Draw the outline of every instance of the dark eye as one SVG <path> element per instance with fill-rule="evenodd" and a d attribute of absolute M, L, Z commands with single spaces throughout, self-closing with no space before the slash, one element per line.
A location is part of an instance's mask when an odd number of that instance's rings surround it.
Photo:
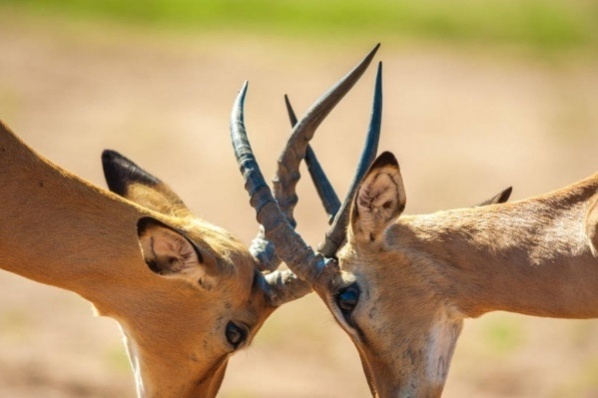
<path fill-rule="evenodd" d="M 229 343 L 236 349 L 245 341 L 247 336 L 247 332 L 245 328 L 239 326 L 232 322 L 229 322 L 226 327 L 226 338 Z"/>
<path fill-rule="evenodd" d="M 343 314 L 346 318 L 350 316 L 352 312 L 357 305 L 359 300 L 360 294 L 360 290 L 357 284 L 355 283 L 348 286 L 339 291 L 336 297 L 336 303 L 339 308 Z"/>

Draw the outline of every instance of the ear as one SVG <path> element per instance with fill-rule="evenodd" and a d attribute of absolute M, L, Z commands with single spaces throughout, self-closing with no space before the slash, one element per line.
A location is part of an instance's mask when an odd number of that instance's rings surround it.
<path fill-rule="evenodd" d="M 405 208 L 406 198 L 402 179 L 398 163 L 394 155 L 389 152 L 384 152 L 373 163 L 361 184 L 356 194 L 351 212 L 351 232 L 354 237 L 364 242 L 372 242 L 378 239 L 389 224 L 399 217 Z"/>
<path fill-rule="evenodd" d="M 487 200 L 482 202 L 475 206 L 473 207 L 480 207 L 494 204 L 498 204 L 507 202 L 512 192 L 512 187 L 507 188 L 491 198 Z"/>
<path fill-rule="evenodd" d="M 590 245 L 593 253 L 595 257 L 598 257 L 598 195 L 596 194 L 591 203 L 586 217 L 585 226 L 586 233 L 589 239 Z"/>
<path fill-rule="evenodd" d="M 182 216 L 191 214 L 179 196 L 174 193 L 169 187 L 157 178 L 150 174 L 128 159 L 115 151 L 109 150 L 104 150 L 102 154 L 102 161 L 104 173 L 109 189 L 113 192 L 149 209 L 165 214 Z"/>
<path fill-rule="evenodd" d="M 146 217 L 139 220 L 138 225 L 138 233 L 140 245 L 145 262 L 152 271 L 160 275 L 185 279 L 195 286 L 199 286 L 209 290 L 217 284 L 217 261 L 209 252 L 201 250 L 185 236 L 179 232 L 150 217 Z"/>

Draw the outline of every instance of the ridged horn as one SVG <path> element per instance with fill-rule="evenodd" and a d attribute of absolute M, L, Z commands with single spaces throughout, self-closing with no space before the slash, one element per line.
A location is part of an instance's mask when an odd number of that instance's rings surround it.
<path fill-rule="evenodd" d="M 255 210 L 258 223 L 263 226 L 265 239 L 275 245 L 277 254 L 296 274 L 302 280 L 310 284 L 315 282 L 319 273 L 326 267 L 327 261 L 320 255 L 314 252 L 295 231 L 280 208 L 265 180 L 253 153 L 248 138 L 244 123 L 244 102 L 248 86 L 246 81 L 236 100 L 231 115 L 231 137 L 236 158 L 245 182 L 245 187 L 250 197 L 250 203 Z M 287 285 L 283 283 L 280 289 Z"/>
<path fill-rule="evenodd" d="M 330 258 L 335 257 L 336 253 L 344 241 L 346 236 L 346 231 L 352 200 L 363 178 L 374 160 L 376 156 L 379 140 L 381 128 L 382 106 L 382 63 L 380 62 L 378 66 L 372 110 L 366 141 L 360 160 L 348 193 L 340 209 L 337 213 L 328 232 L 325 235 L 325 240 L 319 245 L 318 249 L 325 257 Z"/>
<path fill-rule="evenodd" d="M 329 223 L 333 223 L 332 222 L 341 205 L 341 203 L 334 189 L 310 144 L 308 145 L 306 151 L 305 160 L 310 176 L 325 210 L 329 217 Z M 297 124 L 297 119 L 287 94 L 284 97 L 287 111 L 292 128 Z"/>
<path fill-rule="evenodd" d="M 299 165 L 305 156 L 307 146 L 317 128 L 334 107 L 356 83 L 366 70 L 378 49 L 378 43 L 359 64 L 316 101 L 309 109 L 301 120 L 294 126 L 293 131 L 279 159 L 276 175 L 273 181 L 273 190 L 276 201 L 292 228 L 296 225 L 293 215 L 293 211 L 297 202 L 296 185 L 300 177 L 299 170 Z M 280 259 L 274 249 L 274 243 L 265 238 L 264 225 L 261 226 L 257 236 L 252 242 L 250 249 L 251 253 L 256 257 L 264 269 L 272 270 L 277 268 L 280 263 Z"/>

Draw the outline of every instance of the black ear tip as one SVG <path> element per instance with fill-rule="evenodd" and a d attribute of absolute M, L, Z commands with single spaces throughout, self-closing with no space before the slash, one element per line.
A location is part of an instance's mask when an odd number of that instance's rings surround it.
<path fill-rule="evenodd" d="M 102 153 L 102 162 L 104 166 L 119 163 L 126 167 L 126 165 L 131 165 L 135 167 L 139 167 L 137 165 L 127 158 L 118 152 L 114 150 L 109 149 L 105 149 Z"/>
<path fill-rule="evenodd" d="M 127 163 L 123 161 L 123 157 L 118 152 L 111 150 L 104 150 L 101 157 L 104 174 L 109 190 L 122 196 L 126 194 L 127 190 L 127 182 L 125 177 L 127 168 Z"/>
<path fill-rule="evenodd" d="M 390 166 L 399 167 L 399 164 L 395 156 L 391 152 L 387 151 L 386 151 L 381 154 L 378 157 L 374 162 L 371 167 L 371 169 L 380 168 L 386 166 Z"/>
<path fill-rule="evenodd" d="M 116 151 L 109 149 L 105 149 L 102 153 L 101 160 L 102 158 L 102 164 L 104 171 L 107 180 L 109 175 L 112 176 L 120 170 L 128 168 L 133 168 L 137 167 L 134 163 Z"/>
<path fill-rule="evenodd" d="M 104 175 L 110 190 L 122 196 L 126 195 L 128 185 L 134 182 L 136 182 L 151 186 L 161 183 L 158 179 L 146 172 L 129 159 L 114 150 L 105 149 L 102 153 L 102 162 Z"/>
<path fill-rule="evenodd" d="M 108 160 L 112 159 L 116 157 L 121 157 L 122 155 L 115 151 L 110 149 L 104 149 L 102 153 L 102 160 Z"/>
<path fill-rule="evenodd" d="M 500 194 L 499 203 L 504 203 L 508 201 L 512 193 L 513 187 L 511 186 L 507 188 Z"/>

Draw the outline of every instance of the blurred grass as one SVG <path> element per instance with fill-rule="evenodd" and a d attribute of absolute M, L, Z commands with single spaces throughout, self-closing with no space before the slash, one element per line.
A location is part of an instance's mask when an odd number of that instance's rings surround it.
<path fill-rule="evenodd" d="M 111 347 L 104 352 L 104 359 L 106 362 L 108 367 L 120 373 L 125 374 L 129 374 L 131 370 L 131 366 L 127 355 L 125 350 L 123 349 L 123 345 L 119 344 Z"/>
<path fill-rule="evenodd" d="M 351 40 L 365 36 L 386 42 L 406 38 L 460 42 L 480 43 L 486 45 L 515 45 L 542 51 L 555 51 L 594 47 L 598 42 L 598 0 L 424 0 L 418 1 L 394 0 L 187 0 L 0 0 L 0 7 L 8 6 L 38 15 L 113 21 L 179 30 L 233 32 L 274 35 L 312 40 Z"/>
<path fill-rule="evenodd" d="M 4 313 L 0 318 L 0 336 L 7 341 L 15 343 L 25 343 L 31 334 L 30 332 L 33 328 L 32 322 L 27 313 L 15 309 Z"/>
<path fill-rule="evenodd" d="M 501 313 L 495 317 L 488 319 L 484 326 L 481 338 L 484 340 L 484 345 L 489 354 L 493 356 L 504 356 L 512 353 L 525 344 L 525 332 L 522 327 L 521 323 L 521 319 L 510 316 Z"/>
<path fill-rule="evenodd" d="M 572 376 L 572 378 L 565 383 L 552 394 L 553 397 L 595 397 L 598 393 L 598 360 L 595 358 L 591 358 L 584 363 Z"/>

